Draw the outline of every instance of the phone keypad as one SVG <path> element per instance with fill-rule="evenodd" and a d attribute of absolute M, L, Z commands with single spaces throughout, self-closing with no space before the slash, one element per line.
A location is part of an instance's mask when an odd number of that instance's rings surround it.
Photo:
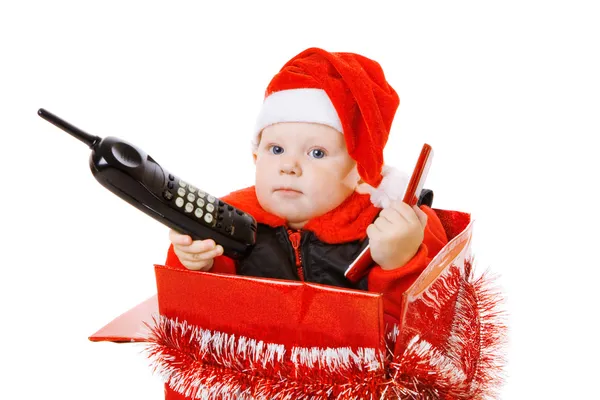
<path fill-rule="evenodd" d="M 178 208 L 182 208 L 187 213 L 191 214 L 200 221 L 212 226 L 215 222 L 216 224 L 217 216 L 213 214 L 217 211 L 215 205 L 217 199 L 213 196 L 207 194 L 201 190 L 189 184 L 182 180 L 178 180 L 178 185 L 176 193 L 175 204 Z"/>

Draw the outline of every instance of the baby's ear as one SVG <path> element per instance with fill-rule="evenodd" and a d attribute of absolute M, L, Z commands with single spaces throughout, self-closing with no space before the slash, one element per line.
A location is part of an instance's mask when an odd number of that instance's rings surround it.
<path fill-rule="evenodd" d="M 258 149 L 260 145 L 260 143 L 262 136 L 262 130 L 252 142 L 252 149 L 253 161 L 256 166 Z"/>

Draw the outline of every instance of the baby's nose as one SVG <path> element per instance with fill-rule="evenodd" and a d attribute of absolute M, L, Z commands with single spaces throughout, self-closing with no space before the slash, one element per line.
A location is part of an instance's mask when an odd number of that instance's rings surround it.
<path fill-rule="evenodd" d="M 283 174 L 297 175 L 301 175 L 301 169 L 298 163 L 294 161 L 290 160 L 283 162 L 280 167 L 280 173 Z"/>

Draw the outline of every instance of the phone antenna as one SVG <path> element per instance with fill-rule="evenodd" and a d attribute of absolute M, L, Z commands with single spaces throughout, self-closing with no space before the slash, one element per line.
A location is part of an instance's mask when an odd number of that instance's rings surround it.
<path fill-rule="evenodd" d="M 38 115 L 49 122 L 61 129 L 65 131 L 84 143 L 90 148 L 92 149 L 97 143 L 101 141 L 100 137 L 91 135 L 85 132 L 65 121 L 53 114 L 42 108 L 38 109 Z"/>

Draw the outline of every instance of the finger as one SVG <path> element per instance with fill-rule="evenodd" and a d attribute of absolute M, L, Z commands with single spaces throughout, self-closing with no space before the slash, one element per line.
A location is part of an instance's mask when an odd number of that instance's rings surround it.
<path fill-rule="evenodd" d="M 367 236 L 368 236 L 370 240 L 372 240 L 379 237 L 381 233 L 381 232 L 374 224 L 370 224 L 367 228 L 366 230 Z"/>
<path fill-rule="evenodd" d="M 402 218 L 404 218 L 407 222 L 411 224 L 415 224 L 419 223 L 419 219 L 410 205 L 401 201 L 397 201 L 392 203 L 392 208 L 398 212 Z"/>
<path fill-rule="evenodd" d="M 426 213 L 416 205 L 412 207 L 414 211 L 417 216 L 422 227 L 425 227 L 427 224 L 428 217 L 427 213 Z"/>
<path fill-rule="evenodd" d="M 195 262 L 189 261 L 184 262 L 184 266 L 188 269 L 196 271 L 206 271 L 211 269 L 213 265 L 212 263 L 205 261 Z"/>
<path fill-rule="evenodd" d="M 193 241 L 190 245 L 186 246 L 178 246 L 183 251 L 191 253 L 200 253 L 212 250 L 216 248 L 216 243 L 211 239 L 204 240 L 199 240 Z"/>
<path fill-rule="evenodd" d="M 186 252 L 179 249 L 175 248 L 175 254 L 179 257 L 180 261 L 192 262 L 207 261 L 212 259 L 217 256 L 221 255 L 223 253 L 223 249 L 220 245 L 216 248 L 208 251 L 200 252 Z"/>
<path fill-rule="evenodd" d="M 385 218 L 379 217 L 374 221 L 374 225 L 378 228 L 377 229 L 382 232 L 386 232 L 388 231 L 394 226 L 392 222 Z"/>
<path fill-rule="evenodd" d="M 405 219 L 401 216 L 399 212 L 393 208 L 389 208 L 383 209 L 379 214 L 379 216 L 384 218 L 393 224 L 396 224 L 405 222 Z"/>
<path fill-rule="evenodd" d="M 214 249 L 209 251 L 208 251 L 200 253 L 195 253 L 191 254 L 191 260 L 194 261 L 206 261 L 211 260 L 220 255 L 221 255 L 223 250 L 221 246 L 219 246 Z"/>
<path fill-rule="evenodd" d="M 170 229 L 169 234 L 169 239 L 173 244 L 184 245 L 188 245 L 192 243 L 192 240 L 190 236 L 182 234 L 172 229 Z"/>

